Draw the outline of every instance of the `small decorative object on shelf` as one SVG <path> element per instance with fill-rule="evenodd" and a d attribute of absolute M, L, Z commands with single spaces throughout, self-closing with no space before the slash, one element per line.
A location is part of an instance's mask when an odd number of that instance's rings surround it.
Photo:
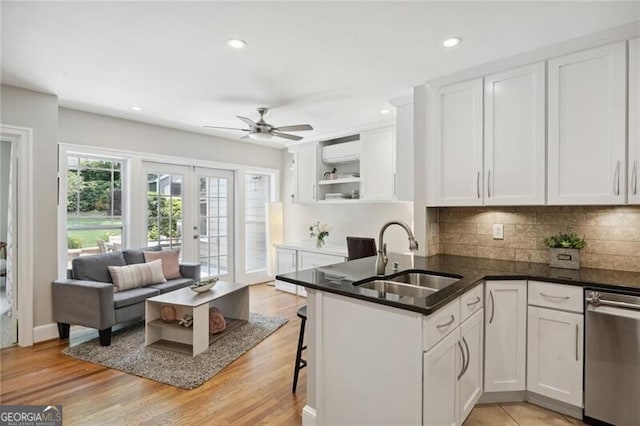
<path fill-rule="evenodd" d="M 579 250 L 586 246 L 586 242 L 583 238 L 579 238 L 575 233 L 559 233 L 545 239 L 544 244 L 550 248 L 550 267 L 569 269 L 579 269 Z"/>
<path fill-rule="evenodd" d="M 189 288 L 194 291 L 199 293 L 204 292 L 209 290 L 218 282 L 219 278 L 220 277 L 210 277 L 210 278 L 197 282 L 190 286 Z"/>
<path fill-rule="evenodd" d="M 223 316 L 220 310 L 216 307 L 212 307 L 209 311 L 209 334 L 215 334 L 220 333 L 226 329 L 226 321 Z"/>
<path fill-rule="evenodd" d="M 333 229 L 329 225 L 325 224 L 321 224 L 318 220 L 316 223 L 312 224 L 309 228 L 311 237 L 316 239 L 316 246 L 319 248 L 325 246 L 325 238 L 329 236 L 329 232 Z"/>
<path fill-rule="evenodd" d="M 177 315 L 176 312 L 175 308 L 171 305 L 162 305 L 160 310 L 161 314 L 161 318 L 163 322 L 170 323 L 174 321 L 175 321 Z"/>
<path fill-rule="evenodd" d="M 185 314 L 181 320 L 180 319 L 179 324 L 187 328 L 191 326 L 193 322 L 193 319 L 191 315 Z"/>
<path fill-rule="evenodd" d="M 327 171 L 323 174 L 323 180 L 332 180 L 336 179 L 336 174 L 337 170 L 334 166 L 333 170 Z"/>

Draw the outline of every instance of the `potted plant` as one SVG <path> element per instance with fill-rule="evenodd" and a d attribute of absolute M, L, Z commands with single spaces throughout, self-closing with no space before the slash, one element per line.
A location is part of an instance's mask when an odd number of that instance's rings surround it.
<path fill-rule="evenodd" d="M 544 243 L 546 246 L 550 248 L 550 266 L 552 267 L 570 269 L 579 269 L 579 250 L 586 246 L 586 242 L 584 238 L 578 237 L 575 233 L 571 232 L 572 233 L 561 233 L 545 238 Z"/>
<path fill-rule="evenodd" d="M 310 235 L 312 238 L 316 237 L 316 246 L 319 248 L 325 245 L 325 239 L 329 234 L 332 228 L 326 224 L 322 224 L 318 221 L 309 227 Z"/>

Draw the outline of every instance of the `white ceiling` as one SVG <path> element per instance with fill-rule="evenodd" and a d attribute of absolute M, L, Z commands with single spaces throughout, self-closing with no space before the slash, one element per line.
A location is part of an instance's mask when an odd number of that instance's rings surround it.
<path fill-rule="evenodd" d="M 317 130 L 300 135 L 313 137 L 392 118 L 379 113 L 390 98 L 410 94 L 412 87 L 430 79 L 504 57 L 631 22 L 640 19 L 639 2 L 589 2 L 545 3 L 505 2 L 491 3 L 377 2 L 303 2 L 291 3 L 259 2 L 63 3 L 2 2 L 2 83 L 56 94 L 64 106 L 233 138 L 244 135 L 240 132 L 202 130 L 204 124 L 245 128 L 235 114 L 257 119 L 256 106 L 271 106 L 267 121 L 277 126 L 310 122 Z M 227 48 L 225 41 L 233 36 L 247 40 L 248 46 L 244 51 Z M 463 38 L 461 46 L 445 51 L 440 41 L 454 34 Z M 144 107 L 142 112 L 130 111 L 133 105 Z"/>

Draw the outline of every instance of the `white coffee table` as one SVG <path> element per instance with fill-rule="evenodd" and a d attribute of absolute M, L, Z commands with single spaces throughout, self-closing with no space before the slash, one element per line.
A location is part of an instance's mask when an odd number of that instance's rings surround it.
<path fill-rule="evenodd" d="M 145 346 L 152 345 L 167 349 L 190 353 L 193 357 L 206 350 L 212 342 L 221 337 L 222 333 L 214 335 L 209 335 L 209 307 L 218 307 L 227 321 L 227 327 L 223 333 L 231 331 L 249 320 L 249 285 L 230 282 L 220 281 L 210 290 L 200 293 L 195 292 L 187 287 L 153 297 L 146 300 L 145 307 Z M 176 309 L 177 320 L 168 324 L 161 319 L 161 305 L 171 305 Z M 177 323 L 186 314 L 191 315 L 194 323 L 188 328 Z"/>

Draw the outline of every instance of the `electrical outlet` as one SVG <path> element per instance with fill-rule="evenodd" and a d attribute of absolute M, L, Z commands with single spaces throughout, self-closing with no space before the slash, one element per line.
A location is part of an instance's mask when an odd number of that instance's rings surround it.
<path fill-rule="evenodd" d="M 493 224 L 493 239 L 496 240 L 503 240 L 504 238 L 504 225 L 502 224 Z"/>

